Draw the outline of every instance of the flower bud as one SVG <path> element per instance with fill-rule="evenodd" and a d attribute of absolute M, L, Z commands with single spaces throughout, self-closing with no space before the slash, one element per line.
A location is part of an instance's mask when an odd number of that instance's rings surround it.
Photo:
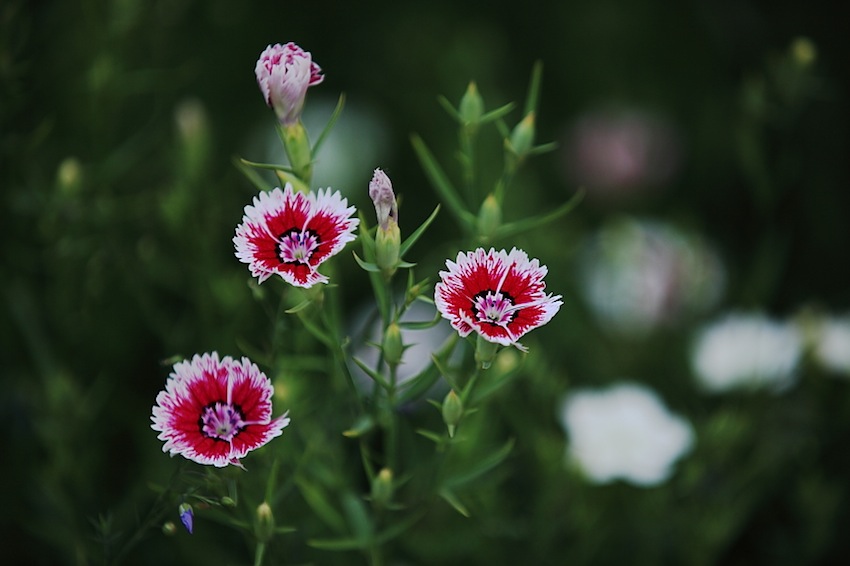
<path fill-rule="evenodd" d="M 442 417 L 447 427 L 449 436 L 453 438 L 457 426 L 461 419 L 463 414 L 463 405 L 459 396 L 452 389 L 444 399 L 442 406 Z"/>
<path fill-rule="evenodd" d="M 172 521 L 166 521 L 162 526 L 162 531 L 164 535 L 169 536 L 173 536 L 176 532 L 176 524 Z"/>
<path fill-rule="evenodd" d="M 275 526 L 274 519 L 270 505 L 266 502 L 262 502 L 257 508 L 255 526 L 255 535 L 258 541 L 264 543 L 268 542 L 273 537 Z"/>
<path fill-rule="evenodd" d="M 191 505 L 187 503 L 183 503 L 179 506 L 178 510 L 181 522 L 190 534 L 194 533 L 193 532 L 193 517 L 194 519 L 193 509 Z"/>
<path fill-rule="evenodd" d="M 79 160 L 73 157 L 67 157 L 60 164 L 57 171 L 57 183 L 61 192 L 68 195 L 76 193 L 81 186 L 82 176 L 82 168 Z"/>
<path fill-rule="evenodd" d="M 396 271 L 400 261 L 400 231 L 398 226 L 392 218 L 389 222 L 389 228 L 385 230 L 379 227 L 376 234 L 375 243 L 375 254 L 376 264 L 380 269 L 385 278 L 390 278 Z"/>
<path fill-rule="evenodd" d="M 535 135 L 535 117 L 534 112 L 530 112 L 514 129 L 510 137 L 510 147 L 519 159 L 521 161 L 530 150 L 532 149 Z"/>
<path fill-rule="evenodd" d="M 393 483 L 393 475 L 391 470 L 387 468 L 383 468 L 373 480 L 371 488 L 371 496 L 373 501 L 380 506 L 385 506 L 391 502 L 394 490 Z"/>
<path fill-rule="evenodd" d="M 397 323 L 393 322 L 387 328 L 383 340 L 382 349 L 385 361 L 391 366 L 397 366 L 401 361 L 404 349 L 400 329 Z"/>
<path fill-rule="evenodd" d="M 255 66 L 255 72 L 259 87 L 269 107 L 273 108 L 281 124 L 285 126 L 293 125 L 300 120 L 308 87 L 321 83 L 324 78 L 320 67 L 312 61 L 312 56 L 294 43 L 290 42 L 282 46 L 281 44 L 270 45 L 264 50 Z"/>
<path fill-rule="evenodd" d="M 466 127 L 474 130 L 477 128 L 484 113 L 484 105 L 483 100 L 477 89 L 475 81 L 469 83 L 468 88 L 461 99 L 459 107 L 459 113 Z"/>
<path fill-rule="evenodd" d="M 381 229 L 386 230 L 389 228 L 389 221 L 392 220 L 398 223 L 398 217 L 397 204 L 392 185 L 390 179 L 380 168 L 376 168 L 369 186 L 369 195 L 375 207 L 378 224 Z"/>
<path fill-rule="evenodd" d="M 390 180 L 384 172 L 379 168 L 375 170 L 369 186 L 369 195 L 375 207 L 378 226 L 375 242 L 376 263 L 386 278 L 391 277 L 397 269 L 400 259 L 400 231 L 398 225 L 398 216 L 397 203 Z"/>
<path fill-rule="evenodd" d="M 223 496 L 220 500 L 220 504 L 225 507 L 234 507 L 236 506 L 236 502 L 231 497 L 227 496 Z"/>
<path fill-rule="evenodd" d="M 493 236 L 501 223 L 502 213 L 501 208 L 495 196 L 491 193 L 485 199 L 481 206 L 478 216 L 478 235 L 485 241 L 489 241 Z"/>

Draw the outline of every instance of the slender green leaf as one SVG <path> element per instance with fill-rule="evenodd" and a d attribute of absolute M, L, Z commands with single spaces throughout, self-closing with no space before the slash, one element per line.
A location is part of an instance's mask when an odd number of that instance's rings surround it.
<path fill-rule="evenodd" d="M 510 102 L 500 107 L 486 113 L 482 116 L 480 121 L 482 124 L 487 123 L 498 120 L 508 114 L 515 106 L 515 102 Z"/>
<path fill-rule="evenodd" d="M 303 476 L 299 476 L 295 481 L 302 496 L 310 507 L 329 527 L 338 532 L 344 532 L 346 528 L 344 518 L 334 507 L 328 500 L 321 489 L 307 481 Z"/>
<path fill-rule="evenodd" d="M 294 174 L 294 170 L 290 166 L 286 165 L 266 163 L 262 163 L 250 161 L 240 157 L 240 162 L 245 165 L 251 167 L 259 169 L 272 170 L 277 171 L 281 171 Z"/>
<path fill-rule="evenodd" d="M 580 203 L 584 196 L 584 189 L 580 189 L 573 198 L 553 211 L 549 213 L 526 219 L 502 225 L 495 232 L 495 238 L 504 238 L 513 237 L 517 235 L 543 226 L 567 214 Z"/>
<path fill-rule="evenodd" d="M 353 256 L 360 267 L 364 270 L 368 272 L 380 272 L 380 268 L 376 264 L 362 260 L 360 258 L 356 253 L 352 251 Z"/>
<path fill-rule="evenodd" d="M 401 328 L 409 329 L 414 330 L 422 330 L 434 327 L 435 325 L 439 323 L 442 318 L 441 314 L 438 312 L 432 320 L 424 321 L 418 321 L 400 322 L 398 323 Z"/>
<path fill-rule="evenodd" d="M 469 468 L 460 471 L 456 474 L 449 477 L 445 481 L 444 486 L 451 487 L 456 487 L 468 483 L 484 474 L 494 468 L 507 458 L 511 451 L 514 445 L 514 440 L 510 439 L 500 448 L 488 456 L 477 459 L 475 463 Z"/>
<path fill-rule="evenodd" d="M 458 123 L 463 124 L 463 119 L 456 109 L 453 106 L 449 100 L 443 95 L 439 95 L 438 100 L 439 104 L 444 108 L 451 117 L 455 119 Z"/>
<path fill-rule="evenodd" d="M 379 384 L 385 389 L 388 390 L 391 388 L 389 384 L 380 373 L 366 365 L 363 361 L 356 357 L 352 357 L 352 359 L 358 367 L 360 367 L 371 378 Z"/>
<path fill-rule="evenodd" d="M 537 113 L 537 110 L 539 99 L 540 86 L 542 77 L 542 61 L 538 60 L 534 65 L 530 82 L 523 115 L 526 116 L 532 112 Z"/>
<path fill-rule="evenodd" d="M 432 431 L 425 429 L 416 429 L 416 433 L 434 442 L 439 445 L 445 444 L 445 439 L 443 435 L 435 433 Z"/>
<path fill-rule="evenodd" d="M 312 149 L 312 155 L 314 159 L 319 152 L 325 140 L 333 127 L 339 118 L 343 109 L 345 101 L 345 94 L 341 93 L 334 111 L 331 116 L 327 124 L 319 136 Z"/>
<path fill-rule="evenodd" d="M 262 191 L 269 191 L 273 189 L 273 185 L 263 178 L 257 171 L 241 162 L 240 158 L 234 158 L 234 163 L 236 166 L 255 187 Z"/>
<path fill-rule="evenodd" d="M 312 303 L 312 299 L 306 299 L 297 305 L 284 311 L 287 314 L 294 314 L 300 312 L 306 308 Z"/>
<path fill-rule="evenodd" d="M 462 228 L 468 232 L 474 231 L 476 219 L 474 215 L 466 210 L 456 190 L 447 177 L 433 155 L 420 137 L 414 134 L 411 139 L 415 152 L 425 172 L 435 189 L 448 206 L 450 211 L 455 215 Z"/>
<path fill-rule="evenodd" d="M 308 539 L 307 544 L 314 548 L 331 551 L 341 551 L 358 550 L 368 548 L 372 543 L 368 540 L 364 540 L 354 537 L 340 537 L 342 538 L 322 539 Z"/>
<path fill-rule="evenodd" d="M 400 245 L 399 252 L 399 256 L 403 257 L 406 253 L 416 242 L 430 225 L 436 217 L 440 209 L 439 203 L 428 218 Z"/>
<path fill-rule="evenodd" d="M 450 490 L 444 488 L 439 491 L 439 496 L 452 506 L 456 511 L 465 517 L 469 518 L 471 515 L 467 508 L 460 501 Z"/>
<path fill-rule="evenodd" d="M 364 414 L 359 417 L 351 427 L 342 433 L 346 438 L 358 438 L 366 434 L 374 429 L 376 425 L 374 418 L 368 414 Z"/>

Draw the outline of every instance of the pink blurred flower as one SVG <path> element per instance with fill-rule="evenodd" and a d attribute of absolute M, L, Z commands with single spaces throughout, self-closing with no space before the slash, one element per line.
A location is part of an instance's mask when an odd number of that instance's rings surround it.
<path fill-rule="evenodd" d="M 292 125 L 299 120 L 302 112 L 307 89 L 322 82 L 324 78 L 320 67 L 312 61 L 311 53 L 305 51 L 292 41 L 282 46 L 280 44 L 270 45 L 264 50 L 256 64 L 255 71 L 259 87 L 268 105 L 274 109 L 280 122 L 285 125 Z"/>
<path fill-rule="evenodd" d="M 619 112 L 595 112 L 584 115 L 569 131 L 564 155 L 568 174 L 572 181 L 587 188 L 589 196 L 604 200 L 627 197 L 643 190 L 660 186 L 670 179 L 678 167 L 681 150 L 678 137 L 672 127 L 657 117 L 638 111 Z"/>

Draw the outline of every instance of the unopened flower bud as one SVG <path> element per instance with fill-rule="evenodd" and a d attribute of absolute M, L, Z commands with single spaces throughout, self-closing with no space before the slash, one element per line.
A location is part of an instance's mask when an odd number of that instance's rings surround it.
<path fill-rule="evenodd" d="M 376 264 L 381 270 L 385 277 L 389 278 L 395 273 L 400 261 L 400 247 L 401 241 L 398 223 L 398 216 L 397 203 L 390 180 L 384 172 L 379 168 L 375 170 L 369 186 L 369 195 L 375 207 L 378 226 L 375 241 Z"/>
<path fill-rule="evenodd" d="M 391 366 L 397 366 L 401 361 L 404 349 L 402 339 L 400 328 L 397 323 L 393 322 L 387 328 L 383 340 L 382 349 L 385 361 Z"/>
<path fill-rule="evenodd" d="M 473 129 L 477 128 L 484 113 L 484 105 L 483 100 L 477 89 L 475 81 L 469 83 L 468 88 L 461 99 L 459 107 L 459 113 L 466 127 Z"/>
<path fill-rule="evenodd" d="M 442 406 L 442 417 L 447 427 L 449 436 L 453 437 L 457 426 L 461 419 L 463 414 L 463 405 L 459 396 L 452 389 L 444 399 Z"/>
<path fill-rule="evenodd" d="M 369 186 L 369 195 L 375 207 L 378 224 L 380 229 L 387 230 L 389 227 L 389 221 L 392 220 L 398 223 L 398 217 L 397 204 L 392 185 L 390 179 L 380 168 L 376 168 Z"/>
<path fill-rule="evenodd" d="M 178 510 L 181 522 L 190 534 L 194 533 L 193 532 L 193 520 L 194 518 L 193 509 L 191 505 L 187 503 L 183 503 L 179 506 Z"/>
<path fill-rule="evenodd" d="M 262 502 L 257 508 L 255 526 L 255 534 L 259 542 L 267 543 L 271 539 L 274 533 L 275 525 L 274 519 L 270 505 L 266 502 Z"/>
<path fill-rule="evenodd" d="M 312 61 L 312 56 L 294 43 L 290 42 L 284 45 L 277 44 L 268 46 L 261 55 L 255 66 L 255 72 L 259 87 L 269 107 L 273 108 L 281 124 L 285 126 L 293 125 L 300 120 L 308 87 L 321 83 L 324 78 L 321 68 Z"/>
<path fill-rule="evenodd" d="M 514 129 L 510 137 L 510 147 L 520 160 L 532 149 L 535 135 L 535 119 L 534 112 L 530 112 Z"/>
<path fill-rule="evenodd" d="M 502 215 L 501 207 L 492 192 L 485 199 L 481 206 L 478 216 L 478 231 L 479 235 L 483 240 L 488 241 L 492 238 L 501 223 Z"/>
<path fill-rule="evenodd" d="M 379 505 L 384 506 L 388 504 L 392 499 L 394 489 L 393 484 L 393 475 L 391 470 L 387 468 L 383 468 L 373 480 L 371 494 L 372 500 Z"/>
<path fill-rule="evenodd" d="M 173 536 L 177 531 L 175 523 L 172 521 L 166 521 L 162 526 L 162 531 L 164 535 L 169 536 Z"/>
<path fill-rule="evenodd" d="M 234 507 L 236 506 L 236 502 L 232 498 L 227 496 L 223 496 L 220 500 L 220 504 L 225 507 Z"/>

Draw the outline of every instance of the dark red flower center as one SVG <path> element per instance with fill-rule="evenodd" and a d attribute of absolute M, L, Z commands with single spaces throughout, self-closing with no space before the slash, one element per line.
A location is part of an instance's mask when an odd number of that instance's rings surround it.
<path fill-rule="evenodd" d="M 508 294 L 504 292 L 494 292 L 490 290 L 484 290 L 474 296 L 472 307 L 478 321 L 491 324 L 497 326 L 504 326 L 510 323 L 516 316 L 517 312 L 514 306 L 514 299 Z"/>
<path fill-rule="evenodd" d="M 311 256 L 320 245 L 320 240 L 318 234 L 311 229 L 299 230 L 294 228 L 279 236 L 278 255 L 282 263 L 297 263 L 308 264 Z"/>
<path fill-rule="evenodd" d="M 216 440 L 229 441 L 234 437 L 246 426 L 241 409 L 238 405 L 233 405 L 219 401 L 208 405 L 204 408 L 201 416 L 199 420 L 199 426 L 203 435 Z"/>

